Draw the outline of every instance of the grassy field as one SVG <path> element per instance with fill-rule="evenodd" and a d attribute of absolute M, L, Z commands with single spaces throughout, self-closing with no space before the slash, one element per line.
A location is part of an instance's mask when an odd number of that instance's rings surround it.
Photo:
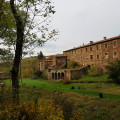
<path fill-rule="evenodd" d="M 38 98 L 45 99 L 45 100 L 52 99 L 56 105 L 64 106 L 63 107 L 64 114 L 66 114 L 66 119 L 63 120 L 70 120 L 68 117 L 74 109 L 73 108 L 77 109 L 80 108 L 83 116 L 84 116 L 85 120 L 120 120 L 120 113 L 119 115 L 120 107 L 120 101 L 111 99 L 101 99 L 95 96 L 93 96 L 82 94 L 77 93 L 73 92 L 61 92 L 49 90 L 33 89 L 35 88 L 25 87 L 25 86 L 20 88 L 20 94 L 21 104 L 24 101 L 28 102 L 32 100 L 32 101 L 36 102 L 37 97 Z M 11 102 L 12 95 L 10 91 L 11 91 L 10 86 L 10 85 L 7 86 L 9 87 L 8 91 L 5 96 L 6 96 L 7 101 Z M 5 98 L 4 96 L 3 100 Z"/>
<path fill-rule="evenodd" d="M 108 79 L 108 75 L 106 75 L 94 76 L 95 77 L 90 76 L 86 75 L 88 76 L 83 76 L 79 79 L 77 80 L 80 82 L 110 82 L 111 80 L 112 79 Z"/>
<path fill-rule="evenodd" d="M 73 83 L 65 85 L 61 83 L 54 83 L 49 82 L 46 80 L 39 79 L 35 80 L 36 79 L 31 79 L 27 78 L 27 79 L 20 80 L 21 89 L 20 90 L 20 98 L 25 99 L 23 100 L 28 101 L 32 99 L 36 99 L 39 95 L 40 99 L 41 97 L 45 97 L 45 99 L 47 99 L 51 98 L 51 99 L 55 100 L 55 103 L 62 105 L 68 110 L 65 111 L 68 111 L 67 114 L 70 114 L 71 106 L 73 106 L 73 103 L 76 107 L 74 108 L 81 108 L 82 111 L 84 116 L 85 120 L 120 120 L 120 113 L 119 115 L 120 107 L 120 85 L 115 84 L 111 83 L 104 83 L 100 82 L 96 83 Z M 105 74 L 106 77 L 102 76 L 94 77 L 85 76 L 78 80 L 84 81 L 82 80 L 89 80 L 89 78 L 93 81 L 97 79 L 98 80 L 107 81 L 107 77 Z M 5 80 L 2 82 L 5 82 L 6 86 L 11 86 L 11 80 Z M 103 99 L 100 99 L 98 95 L 100 92 L 103 93 Z M 73 85 L 75 88 L 76 89 L 71 89 L 72 87 Z M 78 86 L 80 86 L 80 90 L 79 91 Z M 35 86 L 36 88 L 33 87 Z M 11 94 L 7 95 L 8 96 Z M 64 119 L 67 120 L 69 119 Z"/>
<path fill-rule="evenodd" d="M 85 94 L 86 95 L 99 97 L 99 93 L 103 93 L 103 97 L 105 98 L 117 100 L 120 100 L 120 86 L 112 83 L 73 83 L 65 85 L 61 83 L 50 83 L 46 80 L 39 79 L 39 80 L 32 79 L 26 78 L 28 79 L 24 79 L 21 81 L 20 79 L 20 85 L 23 86 L 32 88 L 35 87 L 37 89 L 47 90 L 58 91 L 69 92 L 73 92 L 81 94 Z M 5 84 L 11 84 L 11 80 L 4 80 Z M 72 86 L 76 89 L 71 89 L 72 87 Z M 78 87 L 79 85 L 80 89 L 78 89 Z"/>

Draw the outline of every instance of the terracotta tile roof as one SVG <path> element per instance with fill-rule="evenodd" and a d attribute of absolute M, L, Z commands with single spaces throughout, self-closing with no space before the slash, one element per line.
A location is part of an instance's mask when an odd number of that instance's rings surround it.
<path fill-rule="evenodd" d="M 61 54 L 63 55 L 55 55 L 55 57 L 66 57 L 68 56 Z"/>
<path fill-rule="evenodd" d="M 47 57 L 62 57 L 63 56 L 64 57 L 66 55 L 60 54 L 56 54 L 54 55 L 44 56 Z"/>
<path fill-rule="evenodd" d="M 98 44 L 103 43 L 108 41 L 117 40 L 115 39 L 120 39 L 120 35 L 118 36 L 117 36 L 110 38 L 107 39 L 106 37 L 106 39 L 95 42 L 90 43 L 82 46 L 71 48 L 73 49 L 66 50 L 62 52 L 65 52 L 77 49 L 86 47 Z"/>

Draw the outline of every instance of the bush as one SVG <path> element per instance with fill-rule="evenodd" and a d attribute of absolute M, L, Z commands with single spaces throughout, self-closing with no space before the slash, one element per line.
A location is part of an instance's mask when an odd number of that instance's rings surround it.
<path fill-rule="evenodd" d="M 46 71 L 37 71 L 34 73 L 35 77 L 36 78 L 40 78 L 47 79 L 47 75 Z"/>
<path fill-rule="evenodd" d="M 37 78 L 41 78 L 42 72 L 43 71 L 37 71 L 35 72 L 34 73 L 35 77 Z"/>
<path fill-rule="evenodd" d="M 75 69 L 77 66 L 77 62 L 76 62 L 72 60 L 72 62 L 71 60 L 68 64 L 68 68 L 71 69 Z"/>
<path fill-rule="evenodd" d="M 46 79 L 48 79 L 47 74 L 46 70 L 45 72 L 44 70 L 41 75 L 41 78 Z"/>
<path fill-rule="evenodd" d="M 81 109 L 75 106 L 74 102 L 69 99 L 66 98 L 68 97 L 63 96 L 65 97 L 62 97 L 60 92 L 58 92 L 58 93 L 54 95 L 54 99 L 52 100 L 54 100 L 54 104 L 60 106 L 61 106 L 62 112 L 63 110 L 64 120 L 84 120 L 83 113 Z"/>
<path fill-rule="evenodd" d="M 57 105 L 55 106 L 52 100 L 40 99 L 38 99 L 37 103 L 35 103 L 31 101 L 23 102 L 18 105 L 10 104 L 10 103 L 2 105 L 0 105 L 0 119 L 7 120 L 55 120 L 53 119 L 58 120 L 64 120 L 63 117 L 64 119 L 63 115 L 63 111 L 62 111 L 60 106 Z"/>
<path fill-rule="evenodd" d="M 78 72 L 74 71 L 72 74 L 72 78 L 71 76 L 72 80 L 76 80 L 80 78 L 80 74 Z"/>
<path fill-rule="evenodd" d="M 60 84 L 61 83 L 63 82 L 63 79 L 60 79 L 58 80 Z"/>
<path fill-rule="evenodd" d="M 34 72 L 32 68 L 28 69 L 27 67 L 25 70 L 24 68 L 24 73 L 22 75 L 23 77 L 28 78 L 32 78 L 34 74 Z"/>
<path fill-rule="evenodd" d="M 116 60 L 114 61 L 109 63 L 106 67 L 107 70 L 109 75 L 109 78 L 113 80 L 114 82 L 119 83 L 120 83 L 120 60 Z"/>
<path fill-rule="evenodd" d="M 89 68 L 91 69 L 88 69 L 87 73 L 88 71 L 88 75 L 92 76 L 96 76 L 102 74 L 102 72 L 100 68 L 97 66 L 93 65 Z"/>
<path fill-rule="evenodd" d="M 84 120 L 83 115 L 83 113 L 71 100 L 64 96 L 62 96 L 62 92 L 52 92 L 37 90 L 39 89 L 34 90 L 30 88 L 22 88 L 21 91 L 22 95 L 20 100 L 20 104 L 18 105 L 13 103 L 12 98 L 12 90 L 11 86 L 6 86 L 3 94 L 3 98 L 1 102 L 0 103 L 0 120 Z M 1 100 L 1 95 L 0 98 Z"/>

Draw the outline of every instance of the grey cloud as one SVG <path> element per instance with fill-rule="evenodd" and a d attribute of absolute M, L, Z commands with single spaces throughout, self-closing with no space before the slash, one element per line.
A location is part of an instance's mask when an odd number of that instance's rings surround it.
<path fill-rule="evenodd" d="M 55 0 L 54 3 L 55 3 L 56 13 L 54 17 L 53 18 L 52 24 L 53 28 L 55 28 L 59 29 L 60 33 L 59 40 L 55 42 L 50 42 L 43 47 L 41 48 L 47 51 L 46 54 L 49 54 L 61 52 L 64 50 L 71 48 L 75 47 L 73 46 L 78 46 L 83 44 L 84 43 L 86 44 L 91 40 L 95 41 L 102 40 L 104 36 L 109 37 L 111 37 L 116 36 L 120 34 L 120 27 L 119 23 L 120 19 L 120 12 L 119 14 L 120 9 L 119 4 L 120 6 L 120 0 Z"/>

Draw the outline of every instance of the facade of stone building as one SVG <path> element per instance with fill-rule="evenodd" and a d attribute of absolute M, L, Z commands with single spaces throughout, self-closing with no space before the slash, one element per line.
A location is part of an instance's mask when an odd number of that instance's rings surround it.
<path fill-rule="evenodd" d="M 90 43 L 89 44 L 77 47 L 64 51 L 63 50 L 63 54 L 55 55 L 53 55 L 51 60 L 45 60 L 40 62 L 39 66 L 40 70 L 44 70 L 47 69 L 48 79 L 49 80 L 53 80 L 66 79 L 71 80 L 74 72 L 79 73 L 79 75 L 83 74 L 83 70 L 85 68 L 88 66 L 95 65 L 99 67 L 104 71 L 105 70 L 105 66 L 107 65 L 109 61 L 112 61 L 116 59 L 120 59 L 120 36 L 118 36 L 107 39 L 105 36 L 103 40 L 96 42 L 90 41 Z M 76 61 L 79 65 L 83 67 L 83 69 L 82 68 L 80 68 L 77 70 L 61 69 L 67 67 L 67 63 L 72 60 Z"/>
<path fill-rule="evenodd" d="M 49 69 L 58 69 L 65 68 L 67 64 L 67 56 L 63 55 L 64 54 L 60 54 L 58 55 L 53 55 L 51 60 L 47 59 L 49 60 L 46 59 L 42 61 L 40 61 L 39 66 L 39 70 L 44 71 L 42 70 Z M 47 55 L 47 57 L 48 57 L 48 56 Z M 51 57 L 51 56 L 50 55 L 50 57 Z"/>
<path fill-rule="evenodd" d="M 53 65 L 53 60 L 42 60 L 44 61 L 40 61 L 39 66 L 39 70 L 42 71 L 49 68 L 47 67 Z"/>
<path fill-rule="evenodd" d="M 106 66 L 109 61 L 113 61 L 115 59 L 120 59 L 120 36 L 115 36 L 117 37 L 114 37 L 107 39 L 105 36 L 103 40 L 96 42 L 90 41 L 90 43 L 89 44 L 78 47 L 64 51 L 63 50 L 63 54 L 67 56 L 67 61 L 69 61 L 73 60 L 77 62 L 78 63 L 83 66 L 90 65 L 98 65 L 96 66 L 103 68 L 104 70 L 104 66 Z"/>
<path fill-rule="evenodd" d="M 90 67 L 89 66 L 86 66 L 82 67 L 76 70 L 74 68 L 73 70 L 69 69 L 51 69 L 53 70 L 49 69 L 47 72 L 48 76 L 48 80 L 60 80 L 58 79 L 67 80 L 73 80 L 75 75 L 78 74 L 76 75 L 82 76 L 80 75 L 85 75 L 86 74 L 86 70 Z"/>

